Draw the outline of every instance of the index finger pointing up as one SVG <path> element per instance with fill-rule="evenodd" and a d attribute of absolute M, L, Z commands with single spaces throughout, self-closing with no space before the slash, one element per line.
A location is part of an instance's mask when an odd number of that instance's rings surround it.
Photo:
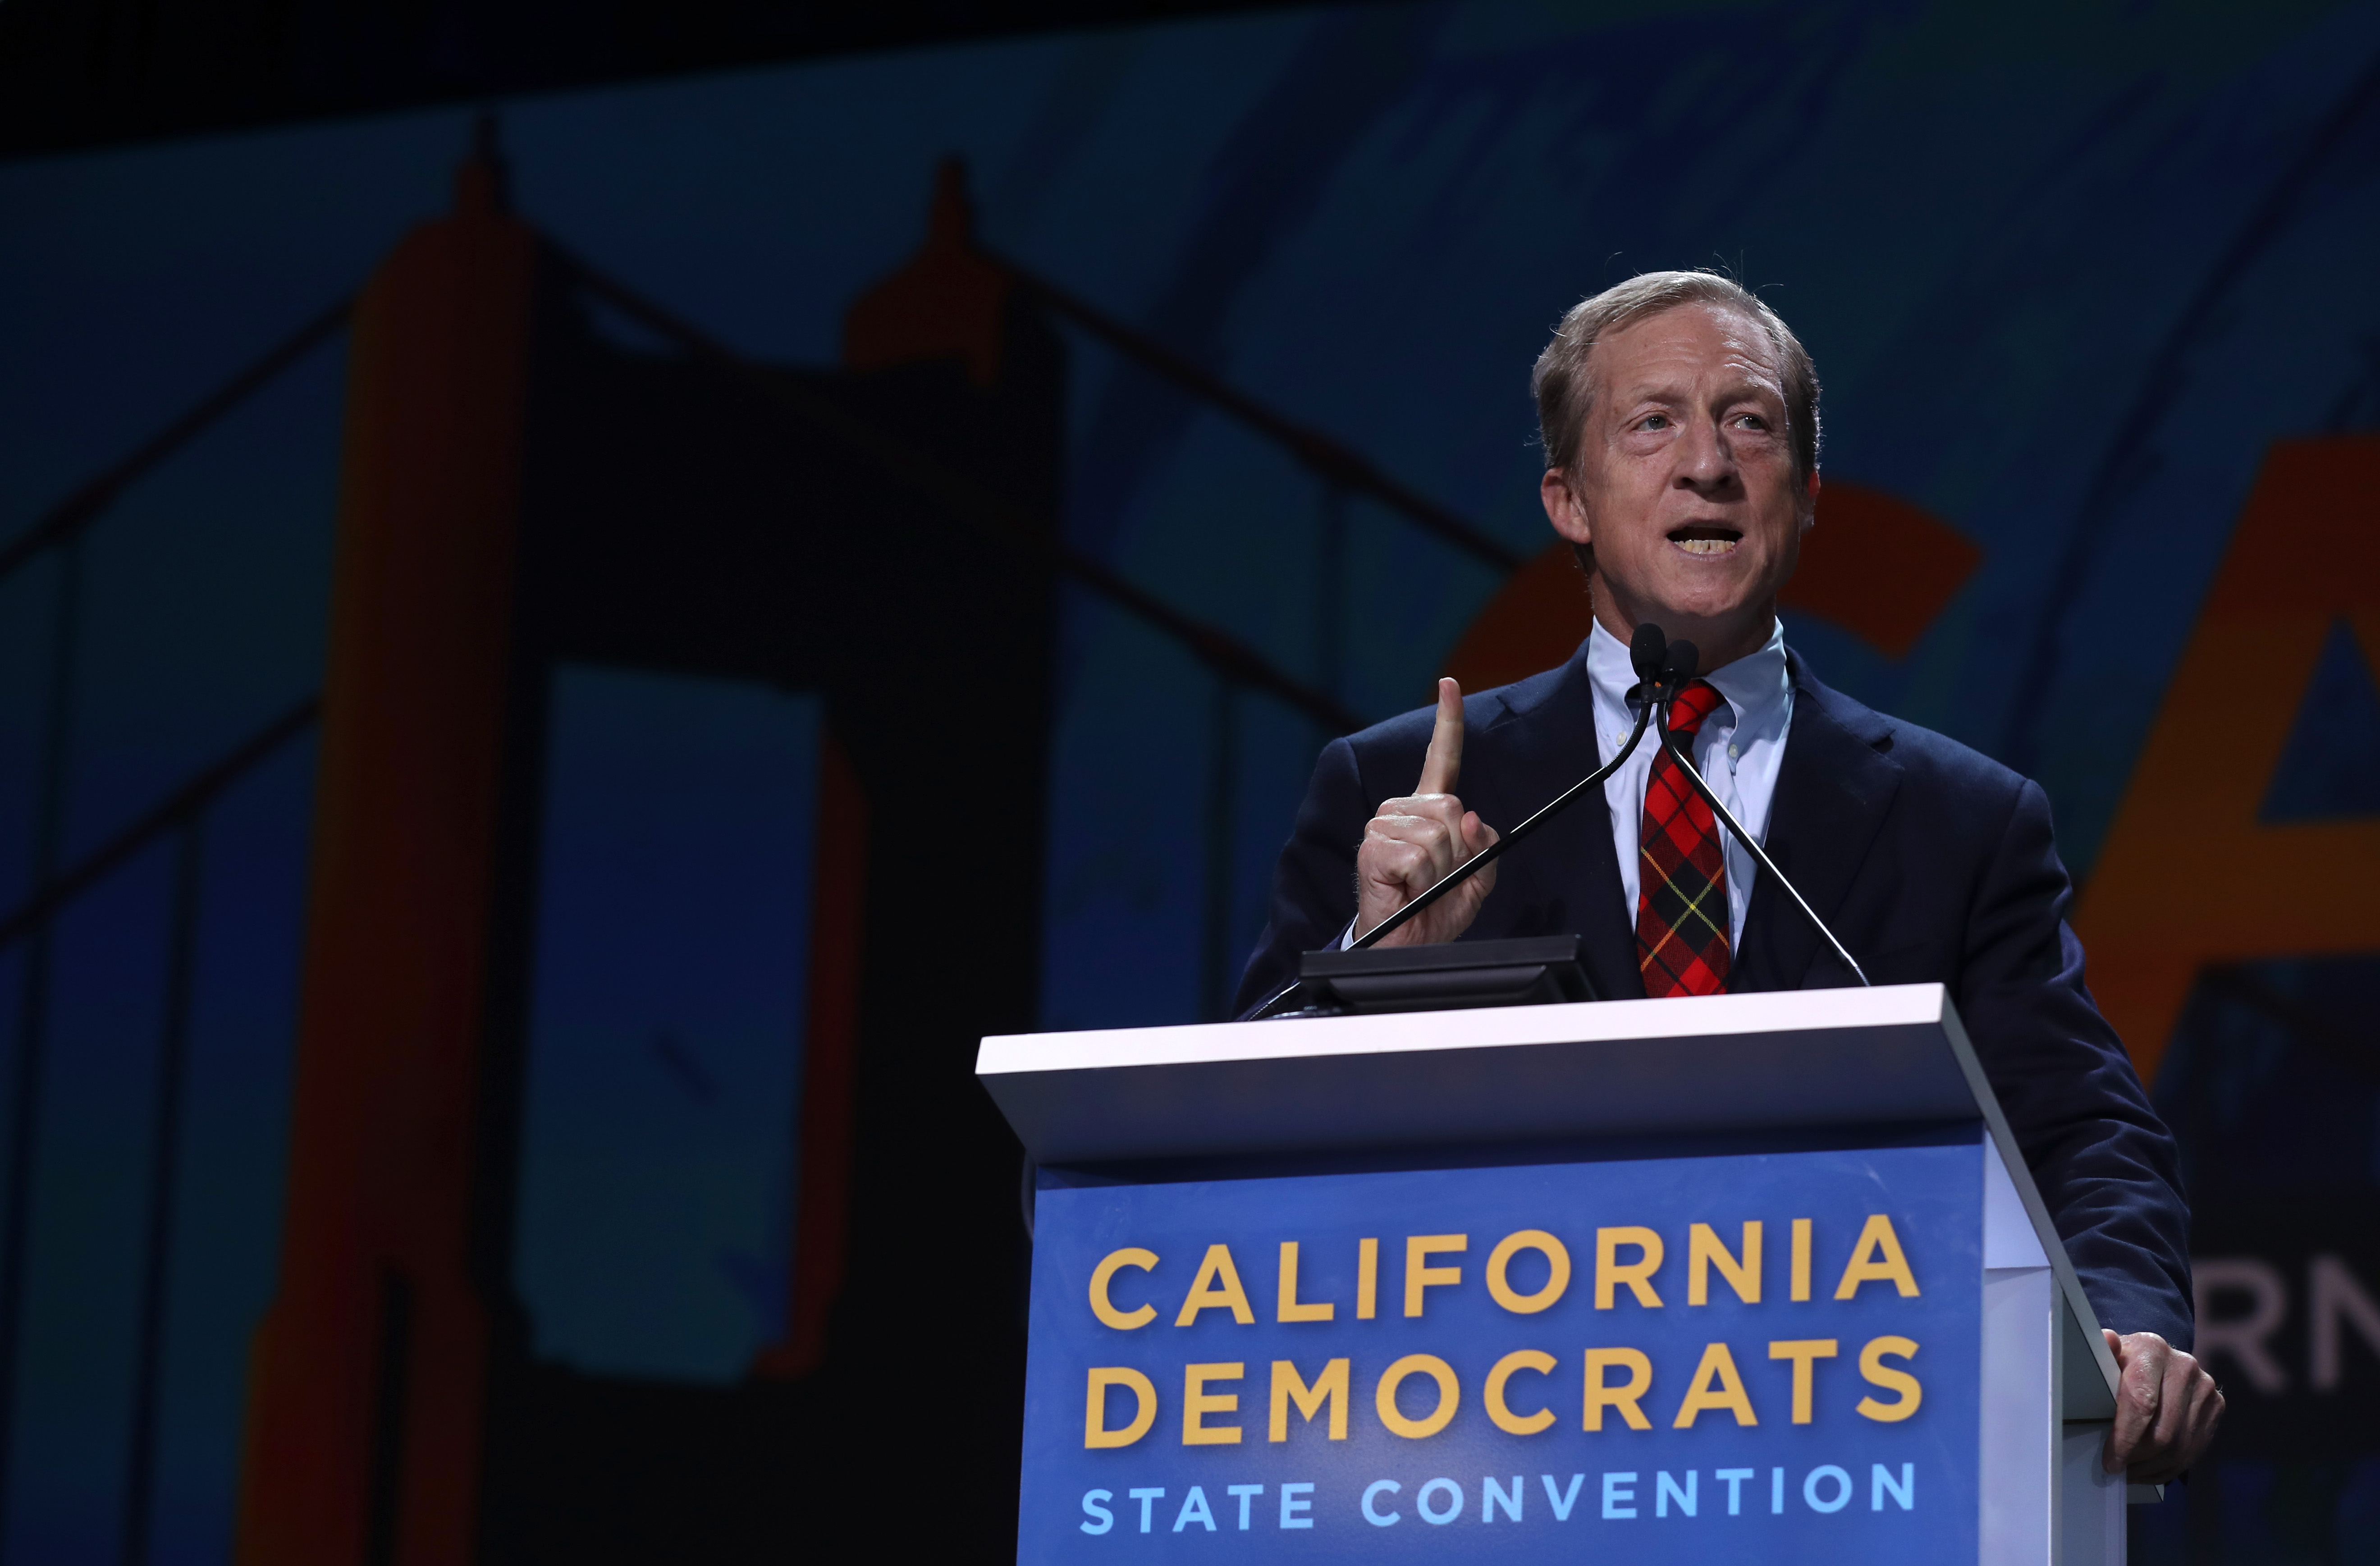
<path fill-rule="evenodd" d="M 1438 702 L 1434 731 L 1427 752 L 1415 793 L 1422 795 L 1452 794 L 1458 781 L 1463 744 L 1463 717 L 1461 688 L 1453 678 L 1441 678 L 1438 684 Z"/>

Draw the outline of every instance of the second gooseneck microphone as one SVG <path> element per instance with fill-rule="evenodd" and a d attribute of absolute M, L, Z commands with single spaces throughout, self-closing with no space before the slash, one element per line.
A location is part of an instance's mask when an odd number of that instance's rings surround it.
<path fill-rule="evenodd" d="M 1791 900 L 1838 957 L 1864 988 L 1871 985 L 1863 969 L 1761 846 L 1716 796 L 1669 725 L 1669 710 L 1678 696 L 1696 677 L 1699 651 L 1689 640 L 1669 641 L 1658 659 L 1660 673 L 1658 686 L 1647 692 L 1645 710 L 1654 714 L 1660 746 L 1717 818 Z M 1640 652 L 1649 630 L 1657 640 L 1663 635 L 1654 625 L 1640 626 L 1632 643 L 1632 657 L 1641 675 L 1645 668 Z M 1641 732 L 1645 720 L 1640 716 L 1637 728 Z"/>

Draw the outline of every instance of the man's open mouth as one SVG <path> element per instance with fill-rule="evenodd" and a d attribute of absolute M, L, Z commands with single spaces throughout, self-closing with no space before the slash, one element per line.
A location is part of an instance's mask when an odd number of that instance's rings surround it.
<path fill-rule="evenodd" d="M 1691 525 L 1671 530 L 1667 536 L 1670 541 L 1690 554 L 1704 556 L 1723 556 L 1733 552 L 1741 540 L 1741 531 L 1732 528 L 1716 526 Z"/>

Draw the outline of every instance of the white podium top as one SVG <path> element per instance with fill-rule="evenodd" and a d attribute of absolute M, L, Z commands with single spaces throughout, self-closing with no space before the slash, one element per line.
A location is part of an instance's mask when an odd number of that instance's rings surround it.
<path fill-rule="evenodd" d="M 1040 1163 L 1502 1143 L 1629 1135 L 1858 1126 L 1996 1117 L 1981 1071 L 1940 984 L 1661 999 L 985 1038 L 977 1073 L 1034 1159 Z"/>

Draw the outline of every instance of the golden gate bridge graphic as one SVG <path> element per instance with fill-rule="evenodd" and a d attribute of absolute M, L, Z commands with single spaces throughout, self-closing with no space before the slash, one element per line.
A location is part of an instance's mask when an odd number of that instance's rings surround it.
<path fill-rule="evenodd" d="M 484 124 L 445 214 L 407 235 L 356 295 L 330 305 L 0 549 L 0 580 L 44 564 L 54 578 L 28 897 L 0 914 L 0 947 L 23 964 L 0 1174 L 0 1509 L 11 1491 L 56 924 L 62 912 L 154 850 L 172 856 L 164 985 L 143 1143 L 145 1191 L 121 1507 L 121 1559 L 149 1559 L 209 813 L 269 759 L 316 735 L 310 872 L 278 1290 L 252 1346 L 236 1558 L 246 1563 L 470 1560 L 492 1540 L 506 1557 L 601 1559 L 619 1541 L 546 1535 L 501 1519 L 553 1513 L 560 1472 L 596 1449 L 759 1451 L 788 1466 L 841 1425 L 861 1393 L 822 1368 L 901 1338 L 899 1313 L 832 1313 L 879 1231 L 935 1201 L 939 1165 L 904 1170 L 868 1150 L 919 1128 L 980 1166 L 1014 1156 L 962 1070 L 979 1035 L 1034 1027 L 1038 917 L 1002 917 L 935 948 L 927 983 L 907 889 L 932 880 L 934 843 L 891 824 L 930 820 L 960 776 L 977 807 L 1022 824 L 977 865 L 986 885 L 1038 889 L 1061 589 L 1101 601 L 1186 651 L 1208 674 L 1205 838 L 1200 966 L 1205 1014 L 1226 1014 L 1234 972 L 1235 736 L 1243 700 L 1276 702 L 1326 738 L 1364 725 L 1339 693 L 1351 499 L 1506 578 L 1448 667 L 1474 689 L 1559 662 L 1587 628 L 1567 551 L 1524 554 L 1398 480 L 1348 444 L 1292 419 L 977 239 L 960 167 L 940 173 L 921 249 L 849 308 L 839 368 L 795 369 L 752 357 L 562 248 L 511 211 L 492 127 Z M 751 679 L 819 694 L 826 710 L 787 1308 L 782 1334 L 734 1389 L 613 1385 L 535 1364 L 509 1279 L 546 686 L 566 660 Z M 342 334 L 348 361 L 326 678 L 70 863 L 61 854 L 76 711 L 85 537 L 130 488 Z M 1066 540 L 1062 524 L 1069 346 L 1107 353 L 1287 454 L 1316 486 L 1316 578 L 1314 668 L 1300 673 Z M 1902 654 L 1976 565 L 1976 551 L 1944 525 L 1886 495 L 1829 484 L 1828 542 L 1794 586 L 1797 601 Z M 597 317 L 630 323 L 656 350 L 628 351 L 595 329 Z M 1014 1237 L 992 1236 L 967 1261 L 996 1269 Z M 929 673 L 940 691 L 930 722 L 910 710 Z M 686 1491 L 656 1503 L 684 1511 L 717 1501 Z M 149 981 L 149 953 L 117 958 Z"/>

